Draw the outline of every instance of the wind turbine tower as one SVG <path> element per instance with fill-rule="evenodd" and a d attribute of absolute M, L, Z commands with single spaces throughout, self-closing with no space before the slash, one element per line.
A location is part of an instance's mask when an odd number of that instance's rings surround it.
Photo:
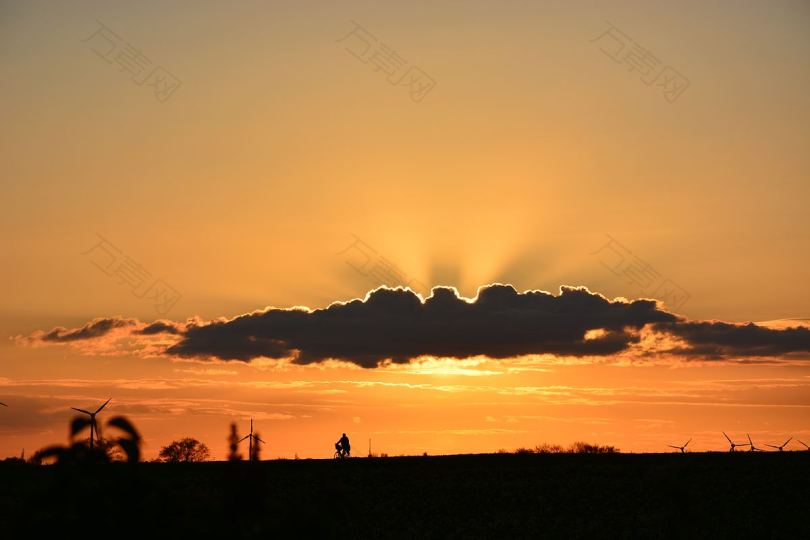
<path fill-rule="evenodd" d="M 729 452 L 734 452 L 736 447 L 739 447 L 748 446 L 748 443 L 734 443 L 728 436 L 725 432 L 722 432 L 725 437 L 728 441 L 730 445 Z"/>
<path fill-rule="evenodd" d="M 248 456 L 249 461 L 253 461 L 253 455 L 254 457 L 253 449 L 254 439 L 259 442 L 266 444 L 266 442 L 261 439 L 256 435 L 254 435 L 253 430 L 253 421 L 251 417 L 250 422 L 250 433 L 238 441 L 241 442 L 248 438 L 249 442 L 249 458 Z"/>
<path fill-rule="evenodd" d="M 72 407 L 70 408 L 74 410 L 87 415 L 90 417 L 90 449 L 92 450 L 94 447 L 94 433 L 97 437 L 99 435 L 98 431 L 98 427 L 96 419 L 96 415 L 102 411 L 111 400 L 110 398 L 94 412 L 92 412 L 82 409 Z"/>

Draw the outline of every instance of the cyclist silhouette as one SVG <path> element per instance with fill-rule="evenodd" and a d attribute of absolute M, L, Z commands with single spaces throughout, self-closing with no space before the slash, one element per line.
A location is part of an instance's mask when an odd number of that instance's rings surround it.
<path fill-rule="evenodd" d="M 345 458 L 350 456 L 350 443 L 349 439 L 344 432 L 341 437 L 335 444 L 336 451 L 335 458 Z"/>

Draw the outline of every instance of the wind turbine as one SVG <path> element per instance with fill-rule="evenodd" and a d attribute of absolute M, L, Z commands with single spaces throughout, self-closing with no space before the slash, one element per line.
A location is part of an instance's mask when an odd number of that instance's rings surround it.
<path fill-rule="evenodd" d="M 253 443 L 254 439 L 264 444 L 268 444 L 256 435 L 253 434 L 253 421 L 251 417 L 250 422 L 250 431 L 248 435 L 247 435 L 238 441 L 240 442 L 246 439 L 250 440 L 249 441 L 249 461 L 253 461 Z"/>
<path fill-rule="evenodd" d="M 667 445 L 668 446 L 672 448 L 680 450 L 681 453 L 685 453 L 685 449 L 691 441 L 691 437 L 683 446 Z"/>
<path fill-rule="evenodd" d="M 94 412 L 90 412 L 86 410 L 72 407 L 70 408 L 76 411 L 89 415 L 90 431 L 90 449 L 92 450 L 94 446 L 94 434 L 100 437 L 98 430 L 98 426 L 96 420 L 96 415 L 110 402 L 111 398 L 110 398 Z"/>
<path fill-rule="evenodd" d="M 782 445 L 774 445 L 766 444 L 766 446 L 773 448 L 778 449 L 779 452 L 784 451 L 784 447 L 792 440 L 791 436 L 789 439 L 785 441 Z"/>
<path fill-rule="evenodd" d="M 725 437 L 729 442 L 730 443 L 730 447 L 729 452 L 734 452 L 736 447 L 741 447 L 750 445 L 747 443 L 734 443 L 728 436 L 725 432 L 722 432 Z"/>
<path fill-rule="evenodd" d="M 756 448 L 751 439 L 749 434 L 746 434 L 749 441 L 748 447 L 749 446 L 750 447 L 749 450 L 750 452 L 761 451 L 763 451 L 761 449 L 757 448 Z"/>

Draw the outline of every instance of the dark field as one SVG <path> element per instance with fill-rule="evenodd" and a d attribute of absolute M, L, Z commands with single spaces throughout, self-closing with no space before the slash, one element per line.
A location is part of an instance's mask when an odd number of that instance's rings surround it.
<path fill-rule="evenodd" d="M 144 533 L 151 537 L 200 538 L 256 538 L 306 536 L 342 538 L 395 537 L 417 538 L 594 537 L 810 538 L 810 498 L 806 487 L 810 473 L 810 452 L 739 454 L 582 455 L 484 455 L 369 459 L 357 458 L 344 462 L 316 460 L 186 464 L 119 464 L 91 467 L 36 467 L 0 464 L 0 535 L 4 538 L 34 538 L 39 530 L 55 529 L 67 536 L 129 537 Z"/>

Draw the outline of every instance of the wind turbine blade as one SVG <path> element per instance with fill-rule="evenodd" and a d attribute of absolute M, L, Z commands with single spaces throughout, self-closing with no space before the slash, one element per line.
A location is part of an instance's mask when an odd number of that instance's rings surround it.
<path fill-rule="evenodd" d="M 734 444 L 725 432 L 722 432 L 725 437 L 729 442 L 730 443 L 733 445 Z"/>
<path fill-rule="evenodd" d="M 264 444 L 268 444 L 265 441 L 257 437 L 256 438 L 257 440 Z"/>
<path fill-rule="evenodd" d="M 680 449 L 680 447 L 671 445 L 667 445 L 668 447 L 676 449 Z"/>
<path fill-rule="evenodd" d="M 796 439 L 797 441 L 798 442 L 807 448 L 810 448 L 807 444 L 806 444 L 800 440 Z"/>
<path fill-rule="evenodd" d="M 749 442 L 748 444 L 749 446 L 753 446 L 753 444 L 749 434 L 746 434 Z"/>
<path fill-rule="evenodd" d="M 90 412 L 83 409 L 75 408 L 76 407 L 71 407 L 71 409 L 88 415 L 93 415 Z"/>
<path fill-rule="evenodd" d="M 252 435 L 246 435 L 246 436 L 238 440 L 240 441 L 237 442 L 245 441 L 243 440 L 247 439 Z"/>
<path fill-rule="evenodd" d="M 111 400 L 111 398 L 110 398 L 100 407 L 95 411 L 95 414 L 98 414 Z"/>
<path fill-rule="evenodd" d="M 683 447 L 685 448 L 690 443 L 692 439 L 690 438 L 684 445 Z"/>
<path fill-rule="evenodd" d="M 792 437 L 791 437 L 786 441 L 785 442 L 782 446 L 786 446 L 792 439 Z"/>
<path fill-rule="evenodd" d="M 767 444 L 764 445 L 772 448 L 779 448 L 779 446 L 778 446 Z"/>

